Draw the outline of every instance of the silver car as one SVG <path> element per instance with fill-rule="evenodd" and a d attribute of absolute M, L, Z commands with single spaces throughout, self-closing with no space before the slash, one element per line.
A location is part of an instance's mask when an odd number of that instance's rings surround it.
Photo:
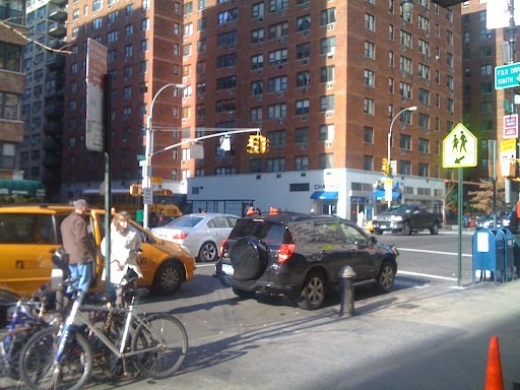
<path fill-rule="evenodd" d="M 239 217 L 231 214 L 213 213 L 195 213 L 184 215 L 175 219 L 163 226 L 151 229 L 152 234 L 162 239 L 176 243 L 185 246 L 193 256 L 202 262 L 209 262 L 216 261 L 219 256 L 219 250 L 221 242 L 227 238 Z"/>

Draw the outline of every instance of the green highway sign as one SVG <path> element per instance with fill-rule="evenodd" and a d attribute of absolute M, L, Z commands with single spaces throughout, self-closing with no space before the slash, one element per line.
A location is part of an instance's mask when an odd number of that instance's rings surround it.
<path fill-rule="evenodd" d="M 520 85 L 519 76 L 520 78 L 520 62 L 511 64 L 500 66 L 495 67 L 495 89 L 503 89 L 508 88 L 519 87 Z"/>

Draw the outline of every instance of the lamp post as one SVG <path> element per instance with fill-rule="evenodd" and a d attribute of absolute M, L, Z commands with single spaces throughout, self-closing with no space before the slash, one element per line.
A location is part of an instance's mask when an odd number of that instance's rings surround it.
<path fill-rule="evenodd" d="M 143 166 L 143 170 L 142 189 L 149 188 L 151 187 L 152 166 L 151 161 L 153 154 L 154 143 L 152 127 L 153 111 L 155 101 L 162 92 L 169 87 L 180 88 L 184 88 L 184 85 L 175 83 L 170 83 L 161 87 L 153 97 L 150 108 L 150 112 L 147 119 L 147 123 L 145 131 L 145 158 Z M 144 202 L 143 219 L 143 225 L 144 229 L 149 229 L 149 205 Z"/>
<path fill-rule="evenodd" d="M 392 177 L 391 166 L 391 144 L 393 132 L 393 126 L 396 120 L 405 112 L 412 112 L 417 110 L 417 106 L 412 106 L 407 108 L 403 109 L 396 114 L 392 120 L 388 133 L 387 157 L 387 163 L 389 164 L 387 170 L 387 178 L 391 178 Z M 390 197 L 388 201 L 387 199 L 388 207 L 392 206 L 391 205 L 391 199 Z"/>

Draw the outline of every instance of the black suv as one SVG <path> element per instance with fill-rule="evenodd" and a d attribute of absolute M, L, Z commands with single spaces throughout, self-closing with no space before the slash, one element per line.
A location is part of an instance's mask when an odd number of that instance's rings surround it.
<path fill-rule="evenodd" d="M 320 307 L 331 288 L 338 288 L 340 280 L 338 275 L 342 267 L 347 265 L 352 267 L 356 274 L 355 282 L 374 280 L 381 291 L 388 292 L 392 290 L 397 269 L 396 257 L 398 253 L 395 247 L 380 246 L 374 236 L 370 237 L 353 223 L 335 216 L 292 213 L 283 212 L 272 215 L 251 216 L 239 219 L 227 239 L 222 243 L 221 257 L 216 266 L 218 276 L 228 282 L 235 294 L 241 297 L 251 297 L 258 291 L 284 294 L 295 301 L 302 309 L 312 310 Z"/>

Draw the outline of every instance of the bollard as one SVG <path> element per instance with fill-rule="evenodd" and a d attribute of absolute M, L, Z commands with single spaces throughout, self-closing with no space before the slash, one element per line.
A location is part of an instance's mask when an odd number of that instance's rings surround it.
<path fill-rule="evenodd" d="M 356 274 L 353 269 L 349 266 L 345 266 L 340 269 L 339 276 L 341 280 L 341 295 L 339 315 L 340 317 L 345 314 L 348 316 L 353 316 L 355 311 L 354 306 L 354 290 L 353 281 Z"/>

